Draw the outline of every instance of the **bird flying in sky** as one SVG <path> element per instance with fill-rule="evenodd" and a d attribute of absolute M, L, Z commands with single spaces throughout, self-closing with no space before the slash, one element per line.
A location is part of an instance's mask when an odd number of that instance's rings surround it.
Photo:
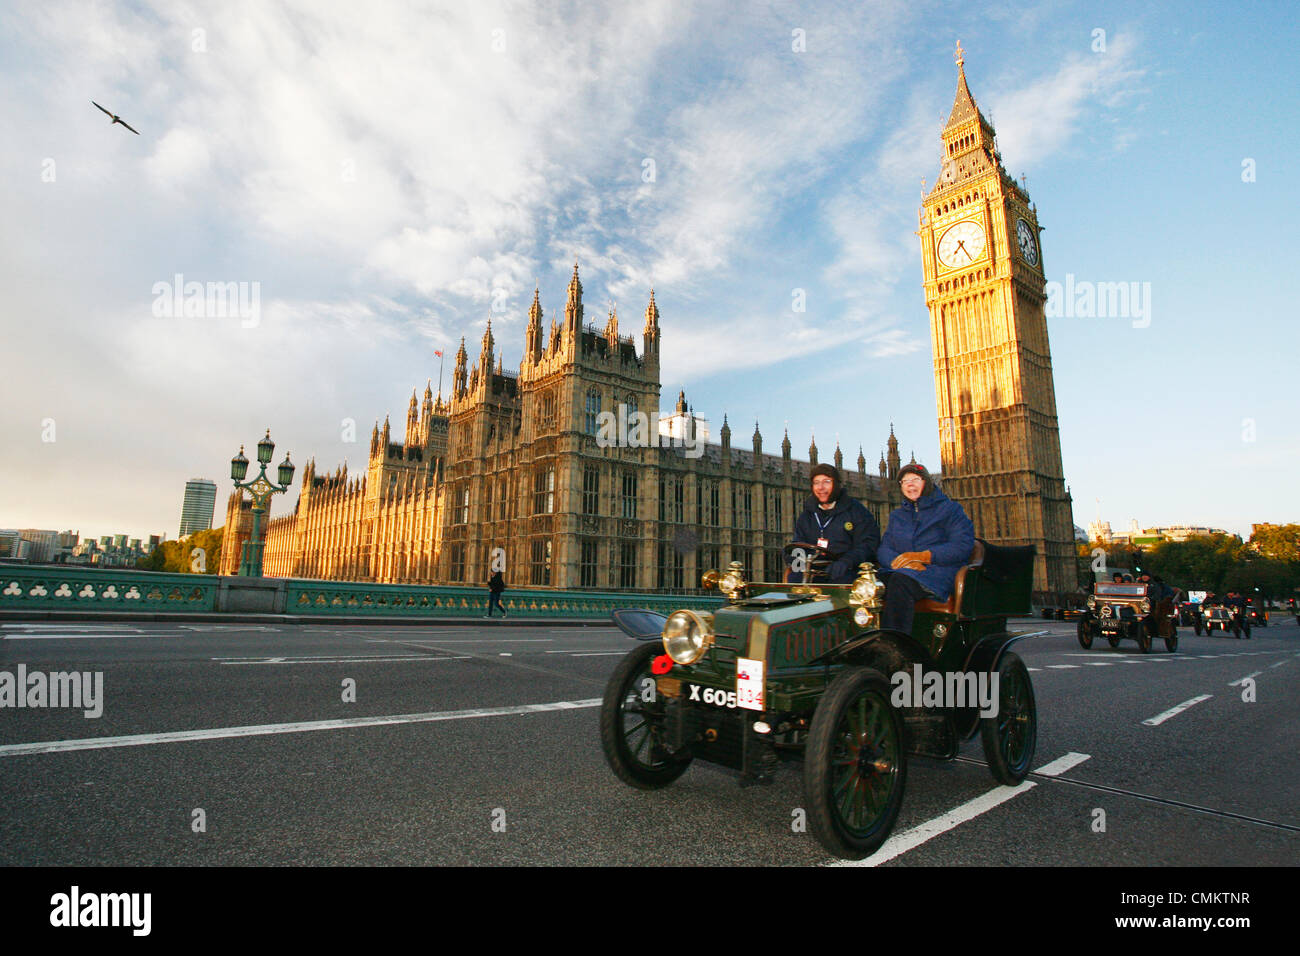
<path fill-rule="evenodd" d="M 112 124 L 119 124 L 139 136 L 137 131 L 119 117 L 92 100 L 92 105 L 94 105 L 103 112 L 111 117 Z"/>

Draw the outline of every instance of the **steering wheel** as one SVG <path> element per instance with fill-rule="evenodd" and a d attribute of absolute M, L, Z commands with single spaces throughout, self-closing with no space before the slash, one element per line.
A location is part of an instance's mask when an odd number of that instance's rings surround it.
<path fill-rule="evenodd" d="M 830 566 L 833 559 L 827 550 L 816 544 L 796 541 L 782 547 L 782 558 L 791 573 L 802 573 L 805 583 L 823 582 L 828 584 L 830 577 Z M 805 566 L 801 572 L 793 567 L 795 560 L 801 560 Z"/>

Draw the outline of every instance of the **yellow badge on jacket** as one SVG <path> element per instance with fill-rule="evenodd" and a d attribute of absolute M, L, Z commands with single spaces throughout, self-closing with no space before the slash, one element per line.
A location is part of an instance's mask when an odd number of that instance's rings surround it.
<path fill-rule="evenodd" d="M 846 531 L 852 532 L 853 528 L 853 523 L 850 521 L 846 521 L 844 526 Z"/>

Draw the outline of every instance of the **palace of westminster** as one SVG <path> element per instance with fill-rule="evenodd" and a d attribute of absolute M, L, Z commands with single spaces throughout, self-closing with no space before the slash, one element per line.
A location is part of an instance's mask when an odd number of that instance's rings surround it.
<path fill-rule="evenodd" d="M 820 459 L 814 442 L 807 461 L 793 459 L 787 433 L 777 454 L 765 453 L 757 422 L 749 448 L 733 448 L 726 418 L 716 443 L 695 447 L 697 420 L 680 394 L 669 424 L 682 443 L 651 440 L 638 447 L 600 447 L 597 424 L 603 411 L 645 412 L 654 430 L 660 403 L 660 315 L 651 290 L 640 338 L 621 335 L 614 311 L 602 330 L 584 323 L 583 289 L 575 263 L 562 321 L 545 330 L 537 290 L 530 308 L 519 371 L 503 370 L 489 323 L 476 362 L 470 365 L 463 339 L 456 357 L 451 397 L 412 394 L 402 441 L 395 441 L 387 419 L 373 430 L 365 475 L 319 474 L 309 461 L 295 512 L 267 523 L 263 571 L 272 576 L 431 584 L 485 584 L 494 556 L 504 555 L 507 586 L 599 589 L 692 589 L 703 571 L 738 559 L 755 579 L 778 579 L 783 569 L 780 552 L 809 493 L 809 469 Z M 1046 299 L 1036 208 L 1002 166 L 991 125 L 974 104 L 959 48 L 957 97 L 944 130 L 942 168 L 919 213 L 924 285 L 930 316 L 944 491 L 965 506 L 979 536 L 992 543 L 1036 545 L 1035 591 L 1044 599 L 1076 588 L 1071 501 L 1064 483 L 1044 304 Z M 902 464 L 892 427 L 875 474 L 868 474 L 863 453 L 846 473 L 838 445 L 832 458 L 848 489 L 884 525 L 901 498 L 896 476 Z M 229 497 L 221 573 L 232 574 L 252 524 L 250 505 L 237 491 Z"/>

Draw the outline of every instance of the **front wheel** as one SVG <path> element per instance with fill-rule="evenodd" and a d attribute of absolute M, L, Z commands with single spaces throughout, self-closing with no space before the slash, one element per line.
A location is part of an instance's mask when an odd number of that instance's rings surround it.
<path fill-rule="evenodd" d="M 692 758 L 671 756 L 664 748 L 665 704 L 658 692 L 650 662 L 663 651 L 660 642 L 650 642 L 637 647 L 622 660 L 608 682 L 601 709 L 600 729 L 603 752 L 614 773 L 627 784 L 640 789 L 657 789 L 672 783 L 686 770 Z"/>
<path fill-rule="evenodd" d="M 1165 644 L 1167 651 L 1171 653 L 1176 652 L 1178 645 L 1178 638 L 1176 629 L 1173 629 L 1171 635 L 1165 639 Z"/>
<path fill-rule="evenodd" d="M 1200 621 L 1196 619 L 1193 624 L 1195 634 L 1199 637 L 1202 633 L 1202 625 Z"/>
<path fill-rule="evenodd" d="M 1145 654 L 1150 652 L 1152 644 L 1152 638 L 1150 630 L 1144 621 L 1138 621 L 1135 626 L 1136 628 L 1136 638 L 1141 652 Z"/>
<path fill-rule="evenodd" d="M 804 790 L 813 834 L 830 853 L 844 859 L 860 859 L 876 851 L 891 833 L 902 803 L 907 767 L 903 727 L 899 713 L 889 704 L 890 688 L 884 676 L 871 668 L 855 667 L 841 672 L 831 683 L 818 705 L 809 730 L 804 769 Z"/>
<path fill-rule="evenodd" d="M 1090 649 L 1093 642 L 1093 636 L 1087 619 L 1080 619 L 1077 626 L 1077 635 L 1078 641 L 1083 649 Z"/>
<path fill-rule="evenodd" d="M 1019 784 L 1029 772 L 1036 745 L 1036 703 L 1028 671 L 1022 660 L 1014 652 L 1006 652 L 998 664 L 998 710 L 994 716 L 980 718 L 982 742 L 991 773 L 999 782 L 1011 786 Z"/>
<path fill-rule="evenodd" d="M 1112 649 L 1119 647 L 1120 639 L 1118 633 L 1111 632 L 1107 634 L 1107 642 Z"/>

